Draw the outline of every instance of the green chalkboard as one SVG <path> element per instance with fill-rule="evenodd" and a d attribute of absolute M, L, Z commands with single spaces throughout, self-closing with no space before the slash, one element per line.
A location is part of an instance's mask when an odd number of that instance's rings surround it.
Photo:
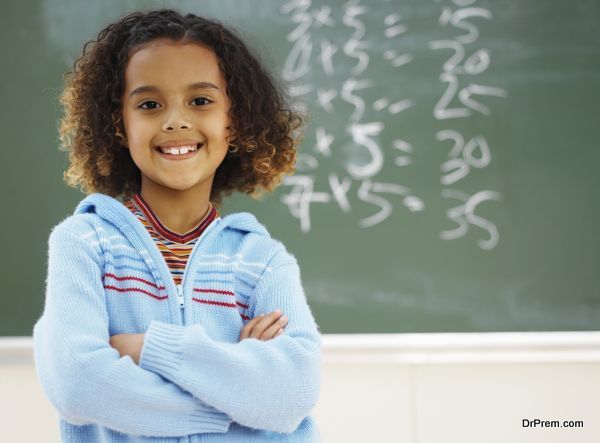
<path fill-rule="evenodd" d="M 258 202 L 239 195 L 226 202 L 222 212 L 251 211 L 298 257 L 308 299 L 323 333 L 569 330 L 591 330 L 600 328 L 600 194 L 600 2 L 593 0 L 432 0 L 270 1 L 266 0 L 148 1 L 9 0 L 3 3 L 0 33 L 2 49 L 1 89 L 2 167 L 2 295 L 0 299 L 0 335 L 28 335 L 43 306 L 47 238 L 51 227 L 70 214 L 82 195 L 61 182 L 67 156 L 58 151 L 57 124 L 61 111 L 57 101 L 63 77 L 82 47 L 107 23 L 137 8 L 172 7 L 220 19 L 234 26 L 287 86 L 296 108 L 306 111 L 306 135 L 299 155 L 298 172 L 275 193 Z"/>

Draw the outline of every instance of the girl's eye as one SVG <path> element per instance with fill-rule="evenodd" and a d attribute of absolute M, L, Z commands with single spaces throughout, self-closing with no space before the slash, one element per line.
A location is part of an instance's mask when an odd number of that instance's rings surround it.
<path fill-rule="evenodd" d="M 146 101 L 139 105 L 139 108 L 146 110 L 153 110 L 158 109 L 160 105 L 155 101 L 149 100 L 150 101 Z M 193 98 L 192 103 L 197 106 L 203 106 L 212 103 L 212 101 L 204 97 L 198 97 L 194 99 Z"/>
<path fill-rule="evenodd" d="M 202 106 L 203 105 L 207 105 L 211 103 L 212 102 L 208 99 L 204 97 L 198 97 L 194 99 L 193 100 L 192 102 L 196 105 Z"/>
<path fill-rule="evenodd" d="M 149 110 L 158 108 L 158 103 L 154 101 L 146 101 L 139 105 L 139 108 Z"/>

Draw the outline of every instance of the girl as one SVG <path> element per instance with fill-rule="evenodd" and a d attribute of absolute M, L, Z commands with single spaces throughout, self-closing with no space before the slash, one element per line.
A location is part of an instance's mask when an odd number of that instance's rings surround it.
<path fill-rule="evenodd" d="M 61 439 L 67 442 L 209 442 L 318 441 L 318 431 L 310 414 L 319 392 L 320 336 L 302 289 L 297 261 L 248 212 L 219 217 L 216 211 L 222 197 L 236 190 L 250 194 L 275 187 L 283 174 L 293 172 L 300 117 L 287 108 L 273 81 L 235 33 L 216 22 L 190 14 L 183 16 L 169 9 L 145 13 L 136 12 L 105 28 L 85 50 L 67 79 L 61 101 L 66 108 L 60 129 L 62 144 L 71 154 L 65 180 L 91 194 L 79 204 L 74 214 L 55 227 L 50 237 L 47 291 L 44 312 L 34 328 L 34 352 L 38 376 L 46 393 L 60 414 Z"/>

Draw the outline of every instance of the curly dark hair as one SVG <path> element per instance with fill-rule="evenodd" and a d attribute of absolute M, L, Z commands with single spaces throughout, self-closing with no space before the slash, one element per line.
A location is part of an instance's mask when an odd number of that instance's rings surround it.
<path fill-rule="evenodd" d="M 196 42 L 213 50 L 217 57 L 226 82 L 227 94 L 231 103 L 229 112 L 230 134 L 228 141 L 231 151 L 216 171 L 210 198 L 217 207 L 224 196 L 238 191 L 255 196 L 266 190 L 270 191 L 281 182 L 283 174 L 291 174 L 295 171 L 296 148 L 301 138 L 302 117 L 286 105 L 286 98 L 280 87 L 234 31 L 217 21 L 190 14 L 183 15 L 173 10 L 163 9 L 147 12 L 134 12 L 103 29 L 95 40 L 87 42 L 72 71 L 65 74 L 65 86 L 60 98 L 65 111 L 60 123 L 61 149 L 69 152 L 69 166 L 63 177 L 69 185 L 80 188 L 85 193 L 100 192 L 116 197 L 127 197 L 140 192 L 141 174 L 123 143 L 122 98 L 125 85 L 124 74 L 130 55 L 138 46 L 163 37 L 180 43 Z"/>

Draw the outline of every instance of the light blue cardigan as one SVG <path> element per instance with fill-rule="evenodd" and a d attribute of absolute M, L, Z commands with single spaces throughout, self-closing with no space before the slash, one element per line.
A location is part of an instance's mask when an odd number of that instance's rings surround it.
<path fill-rule="evenodd" d="M 317 426 L 308 414 L 317 402 L 320 380 L 320 336 L 303 291 L 297 261 L 247 212 L 216 219 L 197 241 L 185 271 L 181 287 L 176 287 L 162 255 L 139 220 L 118 201 L 105 195 L 94 194 L 81 201 L 74 214 L 56 226 L 50 236 L 48 274 L 44 312 L 34 327 L 34 354 L 38 376 L 46 394 L 59 413 L 62 439 L 67 442 L 319 442 Z M 241 328 L 251 317 L 280 308 L 290 320 L 283 335 L 268 341 L 253 339 L 238 341 Z M 139 366 L 128 356 L 122 357 L 109 344 L 109 336 L 120 333 L 146 333 Z"/>

